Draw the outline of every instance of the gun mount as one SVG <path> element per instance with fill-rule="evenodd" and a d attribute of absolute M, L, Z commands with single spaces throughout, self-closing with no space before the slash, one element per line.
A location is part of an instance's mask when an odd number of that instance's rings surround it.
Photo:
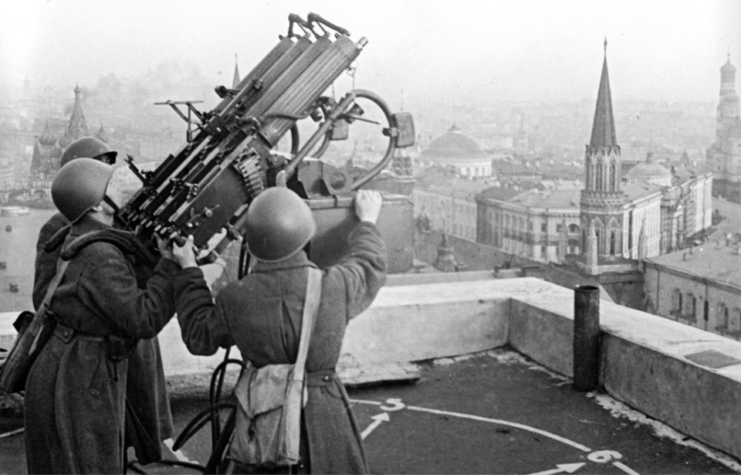
<path fill-rule="evenodd" d="M 338 101 L 323 94 L 343 72 L 349 69 L 368 41 L 364 37 L 353 43 L 348 31 L 312 13 L 305 20 L 294 14 L 289 15 L 289 31 L 235 88 L 215 87 L 221 101 L 211 112 L 198 112 L 191 102 L 167 102 L 188 124 L 187 142 L 176 154 L 170 155 L 152 172 L 140 172 L 129 157 L 129 166 L 144 184 L 121 209 L 119 216 L 125 227 L 137 231 L 146 239 L 156 234 L 167 236 L 174 232 L 181 236 L 193 235 L 196 246 L 202 249 L 212 236 L 225 227 L 230 231 L 224 241 L 237 237 L 250 202 L 266 187 L 274 186 L 277 173 L 285 170 L 288 187 L 307 200 L 350 195 L 364 185 L 388 165 L 396 149 L 413 145 L 415 136 L 412 115 L 405 112 L 393 113 L 379 96 L 367 90 L 351 90 Z M 342 140 L 348 138 L 349 126 L 356 121 L 374 122 L 381 126 L 380 133 L 389 140 L 385 155 L 365 176 L 354 180 L 347 171 L 320 160 L 304 160 L 311 152 L 312 158 L 320 158 L 333 140 Z M 317 130 L 301 145 L 297 122 L 308 118 L 320 123 Z M 380 108 L 386 124 L 367 120 L 360 100 L 369 102 Z M 290 132 L 291 153 L 284 154 L 273 151 L 281 138 Z M 180 104 L 187 106 L 187 116 L 177 108 Z"/>

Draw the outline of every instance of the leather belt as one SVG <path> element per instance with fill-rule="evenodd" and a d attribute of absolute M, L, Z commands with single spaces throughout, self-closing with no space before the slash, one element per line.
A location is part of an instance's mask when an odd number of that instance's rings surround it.
<path fill-rule="evenodd" d="M 306 385 L 310 387 L 324 387 L 332 385 L 334 380 L 337 378 L 336 374 L 334 370 L 330 369 L 331 370 L 323 370 L 307 373 L 306 374 Z"/>
<path fill-rule="evenodd" d="M 59 323 L 57 323 L 53 333 L 55 336 L 67 344 L 74 336 L 78 339 L 89 341 L 98 342 L 104 342 L 106 341 L 105 337 L 92 335 L 83 333 Z"/>

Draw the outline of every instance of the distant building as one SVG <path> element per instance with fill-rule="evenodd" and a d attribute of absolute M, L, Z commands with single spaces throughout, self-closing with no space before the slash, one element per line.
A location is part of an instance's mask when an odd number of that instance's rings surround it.
<path fill-rule="evenodd" d="M 451 235 L 472 241 L 476 241 L 477 231 L 477 208 L 476 195 L 492 185 L 485 183 L 462 178 L 449 171 L 447 172 L 431 168 L 416 177 L 416 181 L 413 192 L 414 214 L 416 219 L 425 221 L 430 228 Z"/>
<path fill-rule="evenodd" d="M 15 173 L 13 167 L 11 167 L 8 159 L 0 159 L 0 190 L 9 189 L 14 186 L 15 178 Z"/>
<path fill-rule="evenodd" d="M 66 126 L 65 131 L 60 137 L 55 136 L 52 132 L 49 126 L 49 121 L 47 120 L 43 132 L 37 137 L 34 147 L 30 171 L 33 176 L 47 176 L 54 175 L 58 170 L 60 165 L 59 161 L 65 148 L 74 141 L 82 137 L 89 135 L 85 118 L 82 108 L 81 99 L 81 89 L 77 85 L 74 89 L 75 98 L 70 118 Z"/>
<path fill-rule="evenodd" d="M 484 152 L 476 141 L 465 134 L 454 124 L 448 132 L 432 141 L 421 153 L 420 160 L 444 168 L 451 168 L 459 175 L 467 177 L 489 177 L 492 173 L 492 158 Z"/>
<path fill-rule="evenodd" d="M 644 282 L 645 308 L 648 312 L 729 337 L 741 341 L 741 257 L 738 240 L 728 236 L 725 240 L 706 243 L 668 254 L 651 258 L 645 261 Z"/>
<path fill-rule="evenodd" d="M 682 165 L 668 169 L 656 162 L 650 153 L 645 162 L 638 163 L 625 173 L 615 131 L 607 64 L 605 56 L 590 143 L 585 149 L 585 187 L 582 191 L 580 203 L 582 238 L 582 254 L 576 263 L 586 272 L 595 275 L 605 271 L 628 271 L 635 268 L 635 261 L 660 255 L 683 247 L 687 239 L 702 232 L 711 226 L 711 193 L 712 174 L 695 167 Z"/>
<path fill-rule="evenodd" d="M 741 204 L 741 119 L 739 115 L 739 97 L 735 90 L 735 79 L 736 69 L 730 62 L 730 56 L 726 63 L 721 68 L 721 77 L 720 96 L 716 118 L 716 134 L 715 141 L 707 152 L 707 159 L 712 164 L 715 177 L 713 184 L 713 194 Z"/>
<path fill-rule="evenodd" d="M 485 190 L 477 196 L 479 219 L 477 242 L 491 246 L 505 252 L 524 257 L 537 262 L 547 262 L 563 260 L 566 254 L 579 254 L 581 245 L 580 234 L 579 190 L 564 190 L 542 191 L 537 190 L 519 191 L 508 188 L 494 187 Z"/>
<path fill-rule="evenodd" d="M 596 283 L 603 286 L 617 303 L 637 308 L 642 307 L 643 279 L 641 261 L 680 249 L 703 236 L 712 224 L 711 188 L 713 175 L 695 166 L 685 152 L 669 169 L 652 158 L 624 166 L 616 135 L 607 64 L 605 53 L 590 140 L 586 146 L 583 167 L 549 161 L 521 162 L 517 160 L 497 160 L 496 180 L 509 186 L 487 186 L 476 191 L 481 182 L 456 178 L 460 173 L 453 159 L 437 163 L 446 165 L 450 171 L 419 179 L 414 192 L 415 216 L 432 230 L 468 239 L 468 229 L 475 229 L 476 242 L 535 263 L 553 263 L 559 265 L 549 266 L 549 279 Z M 458 150 L 477 150 L 456 130 L 452 130 L 429 146 L 431 150 L 453 149 L 451 144 L 459 144 Z M 570 186 L 559 187 L 549 178 L 563 176 L 573 180 L 577 171 L 584 176 L 581 189 Z M 468 221 L 475 202 L 476 222 L 474 226 Z"/>

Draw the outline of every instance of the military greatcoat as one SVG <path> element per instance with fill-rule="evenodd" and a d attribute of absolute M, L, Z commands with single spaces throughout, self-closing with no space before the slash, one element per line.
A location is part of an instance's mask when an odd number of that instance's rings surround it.
<path fill-rule="evenodd" d="M 123 463 L 125 398 L 127 387 L 128 361 L 123 353 L 114 358 L 109 353 L 113 347 L 108 340 L 112 337 L 145 339 L 154 337 L 172 317 L 177 290 L 172 285 L 172 278 L 177 275 L 198 272 L 190 269 L 181 270 L 175 262 L 162 258 L 143 290 L 138 287 L 133 265 L 116 245 L 106 242 L 94 242 L 79 249 L 65 249 L 72 257 L 64 277 L 54 295 L 50 308 L 58 326 L 31 369 L 26 386 L 25 415 L 27 457 L 30 473 L 123 473 Z M 85 216 L 72 227 L 64 245 L 86 233 L 110 228 Z"/>
<path fill-rule="evenodd" d="M 128 360 L 126 435 L 126 446 L 133 446 L 138 460 L 141 464 L 147 464 L 162 458 L 160 441 L 170 438 L 173 433 L 173 425 L 159 342 L 157 337 L 141 340 Z M 59 232 L 70 224 L 61 213 L 56 213 L 41 227 L 36 247 L 36 252 L 33 298 L 34 307 L 38 310 L 44 299 L 48 286 L 56 273 L 56 267 L 62 250 L 65 234 Z M 135 260 L 139 289 L 145 289 L 146 280 L 151 274 L 151 263 L 144 264 Z"/>
<path fill-rule="evenodd" d="M 386 248 L 379 231 L 372 223 L 360 223 L 350 236 L 350 252 L 341 263 L 323 270 L 321 302 L 309 348 L 306 365 L 308 393 L 308 402 L 303 411 L 302 464 L 311 473 L 367 473 L 368 469 L 359 430 L 343 386 L 334 371 L 339 358 L 342 342 L 348 322 L 368 307 L 385 282 L 387 263 Z M 190 282 L 177 304 L 177 311 L 184 341 L 193 354 L 211 355 L 220 347 L 237 346 L 243 357 L 257 367 L 273 364 L 295 363 L 299 347 L 303 307 L 307 285 L 307 267 L 315 267 L 303 251 L 293 257 L 275 263 L 257 262 L 251 274 L 225 287 L 213 302 L 206 285 Z"/>

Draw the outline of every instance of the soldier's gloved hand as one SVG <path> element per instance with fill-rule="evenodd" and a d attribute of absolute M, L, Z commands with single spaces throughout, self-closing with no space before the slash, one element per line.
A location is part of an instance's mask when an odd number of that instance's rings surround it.
<path fill-rule="evenodd" d="M 191 267 L 198 267 L 194 250 L 193 240 L 194 241 L 192 234 L 187 239 L 183 246 L 179 246 L 174 240 L 172 243 L 172 253 L 175 259 L 183 269 Z"/>
<path fill-rule="evenodd" d="M 355 200 L 355 211 L 361 222 L 369 222 L 376 225 L 382 206 L 382 196 L 378 191 L 368 190 L 359 190 L 356 195 Z"/>

